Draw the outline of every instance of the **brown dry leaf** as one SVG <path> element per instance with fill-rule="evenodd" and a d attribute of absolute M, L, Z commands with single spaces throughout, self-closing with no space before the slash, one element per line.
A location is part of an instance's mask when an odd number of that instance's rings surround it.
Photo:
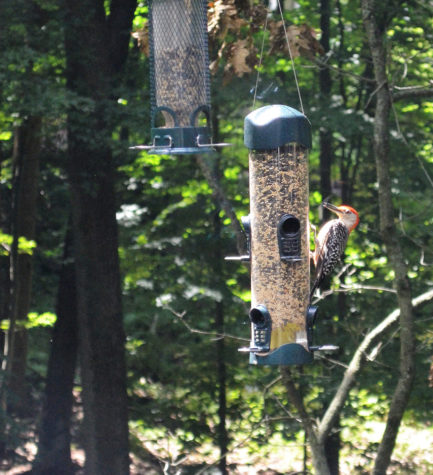
<path fill-rule="evenodd" d="M 216 59 L 212 61 L 209 67 L 210 69 L 211 74 L 215 74 L 217 73 L 220 62 L 225 52 L 225 50 L 228 45 L 229 44 L 224 41 L 219 49 L 218 54 Z"/>
<path fill-rule="evenodd" d="M 282 21 L 272 21 L 268 23 L 270 34 L 270 54 L 274 54 L 278 52 L 288 52 L 287 47 L 287 41 L 288 39 L 290 45 L 290 49 L 293 57 L 297 57 L 300 55 L 299 50 L 295 42 L 299 33 L 299 28 L 294 25 L 287 27 L 287 40 L 285 34 L 285 33 Z"/>
<path fill-rule="evenodd" d="M 268 14 L 268 10 L 266 6 L 262 4 L 258 4 L 251 7 L 250 12 L 250 27 L 252 34 L 260 30 L 264 27 L 265 21 Z"/>
<path fill-rule="evenodd" d="M 252 72 L 252 67 L 248 64 L 248 60 L 251 53 L 251 49 L 248 40 L 243 39 L 237 41 L 231 45 L 230 51 L 230 55 L 228 61 L 231 65 L 236 76 L 241 77 L 246 73 Z"/>
<path fill-rule="evenodd" d="M 140 50 L 145 56 L 149 57 L 149 35 L 148 28 L 147 24 L 146 24 L 143 29 L 137 30 L 131 33 L 132 37 L 137 40 L 138 46 Z"/>
<path fill-rule="evenodd" d="M 211 62 L 209 66 L 210 73 L 213 75 L 217 74 L 219 63 L 220 58 L 218 56 L 218 58 Z"/>
<path fill-rule="evenodd" d="M 231 31 L 237 34 L 240 33 L 240 28 L 248 23 L 243 19 L 238 17 L 231 16 L 228 16 L 225 18 L 225 22 L 228 31 Z"/>
<path fill-rule="evenodd" d="M 299 42 L 300 51 L 301 55 L 307 57 L 311 59 L 317 54 L 321 55 L 325 54 L 323 47 L 317 39 L 317 35 L 315 29 L 306 24 L 302 24 L 300 27 L 299 36 Z"/>
<path fill-rule="evenodd" d="M 246 24 L 246 21 L 240 18 L 238 14 L 238 11 L 235 5 L 235 0 L 217 0 L 209 4 L 210 7 L 208 11 L 208 33 L 213 38 L 224 38 L 228 30 L 229 31 L 239 33 L 241 27 Z"/>
<path fill-rule="evenodd" d="M 323 48 L 317 39 L 315 29 L 306 24 L 303 24 L 299 26 L 291 25 L 286 28 L 287 34 L 287 39 L 286 41 L 282 20 L 277 22 L 269 22 L 270 40 L 271 47 L 270 50 L 270 54 L 278 52 L 284 52 L 288 53 L 287 42 L 289 42 L 291 53 L 294 58 L 300 56 L 311 59 L 317 54 L 324 54 Z"/>

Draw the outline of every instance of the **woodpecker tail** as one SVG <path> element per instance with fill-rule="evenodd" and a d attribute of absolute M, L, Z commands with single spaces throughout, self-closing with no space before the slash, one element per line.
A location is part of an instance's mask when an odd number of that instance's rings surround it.
<path fill-rule="evenodd" d="M 316 290 L 319 288 L 323 281 L 325 277 L 326 273 L 324 267 L 324 260 L 320 254 L 316 262 L 316 267 L 314 275 L 314 279 L 313 284 L 310 291 L 310 296 L 309 298 L 311 303 L 313 297 Z"/>
<path fill-rule="evenodd" d="M 317 289 L 319 288 L 320 283 L 319 279 L 316 279 L 313 284 L 312 289 L 311 287 L 309 299 L 310 303 L 311 303 L 313 297 L 316 290 Z"/>

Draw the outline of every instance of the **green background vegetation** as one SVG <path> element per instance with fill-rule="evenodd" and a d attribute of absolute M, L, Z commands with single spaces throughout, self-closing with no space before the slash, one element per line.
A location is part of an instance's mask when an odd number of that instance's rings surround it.
<path fill-rule="evenodd" d="M 138 470 L 172 473 L 198 473 L 208 465 L 218 467 L 221 444 L 228 446 L 227 462 L 232 473 L 289 473 L 311 467 L 303 430 L 276 368 L 251 367 L 237 348 L 249 344 L 249 267 L 224 260 L 224 256 L 237 254 L 235 231 L 194 156 L 160 156 L 128 150 L 129 146 L 149 142 L 149 60 L 132 36 L 124 74 L 115 91 L 117 99 L 106 104 L 113 127 L 111 144 L 116 170 L 115 181 L 127 365 L 127 384 L 131 451 Z M 318 357 L 313 365 L 293 369 L 292 374 L 301 391 L 311 418 L 320 418 L 331 399 L 354 352 L 364 336 L 397 307 L 392 273 L 379 231 L 378 187 L 372 145 L 375 93 L 372 66 L 358 1 L 330 1 L 330 51 L 301 53 L 295 61 L 305 112 L 312 124 L 313 146 L 310 155 L 311 222 L 320 224 L 319 205 L 325 198 L 337 203 L 345 199 L 360 212 L 361 223 L 348 242 L 344 270 L 334 276 L 319 302 L 320 315 L 315 334 L 316 342 L 339 345 L 338 353 Z M 16 130 L 31 116 L 42 117 L 40 160 L 35 240 L 20 239 L 17 252 L 32 255 L 34 270 L 31 303 L 27 322 L 28 342 L 26 384 L 31 394 L 29 414 L 8 416 L 7 446 L 15 453 L 6 457 L 10 468 L 32 461 L 45 380 L 64 242 L 71 206 L 69 201 L 66 116 L 71 107 L 85 115 L 95 104 L 66 88 L 63 34 L 66 22 L 61 3 L 49 0 L 3 2 L 1 9 L 0 94 L 0 171 L 1 265 L 7 274 L 12 243 L 13 197 L 13 152 Z M 276 102 L 300 108 L 288 51 L 255 21 L 243 2 L 213 2 L 232 6 L 243 23 L 211 38 L 210 51 L 213 61 L 223 44 L 247 39 L 250 57 L 244 65 L 252 71 L 241 73 L 233 67 L 235 50 L 226 49 L 212 76 L 213 120 L 220 140 L 234 144 L 206 162 L 218 176 L 220 185 L 238 218 L 248 214 L 248 151 L 243 144 L 243 119 L 252 109 L 258 57 L 263 37 L 265 47 L 255 107 Z M 430 289 L 433 281 L 433 129 L 433 95 L 395 101 L 389 118 L 392 189 L 396 223 L 414 298 Z M 339 420 L 341 474 L 370 473 L 398 375 L 399 333 L 397 324 L 378 340 Z M 415 381 L 389 473 L 432 474 L 433 332 L 431 304 L 416 309 L 416 370 Z M 433 76 L 433 7 L 428 1 L 393 2 L 386 34 L 390 86 L 396 94 L 406 87 L 430 87 Z M 301 0 L 285 10 L 286 24 L 299 27 L 305 23 L 321 37 L 319 3 Z M 324 190 L 320 172 L 321 132 L 329 131 L 332 150 L 330 189 Z M 77 458 L 81 448 L 81 382 L 77 374 L 74 389 L 73 457 Z M 132 30 L 140 31 L 147 23 L 147 5 L 138 3 Z M 329 92 L 324 94 L 318 77 L 325 68 L 329 73 Z M 221 427 L 221 396 L 223 389 L 225 426 Z M 3 315 L 2 330 L 8 330 L 8 315 Z M 86 140 L 99 141 L 90 129 Z M 275 11 L 271 17 L 277 23 L 280 17 Z"/>

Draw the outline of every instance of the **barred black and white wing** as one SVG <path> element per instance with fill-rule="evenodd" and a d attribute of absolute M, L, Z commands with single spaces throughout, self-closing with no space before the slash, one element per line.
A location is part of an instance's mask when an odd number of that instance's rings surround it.
<path fill-rule="evenodd" d="M 314 260 L 316 268 L 314 282 L 310 294 L 310 300 L 315 291 L 321 284 L 325 277 L 332 273 L 332 272 L 341 259 L 341 257 L 345 250 L 349 234 L 347 227 L 340 220 L 336 219 L 328 222 L 322 227 L 316 240 L 316 246 L 314 254 Z"/>

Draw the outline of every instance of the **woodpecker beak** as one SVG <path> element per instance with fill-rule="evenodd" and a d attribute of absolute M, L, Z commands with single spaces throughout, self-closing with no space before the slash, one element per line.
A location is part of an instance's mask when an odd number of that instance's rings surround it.
<path fill-rule="evenodd" d="M 322 205 L 325 208 L 329 210 L 338 214 L 339 215 L 341 214 L 341 210 L 336 206 L 332 204 L 327 202 L 323 202 Z"/>

